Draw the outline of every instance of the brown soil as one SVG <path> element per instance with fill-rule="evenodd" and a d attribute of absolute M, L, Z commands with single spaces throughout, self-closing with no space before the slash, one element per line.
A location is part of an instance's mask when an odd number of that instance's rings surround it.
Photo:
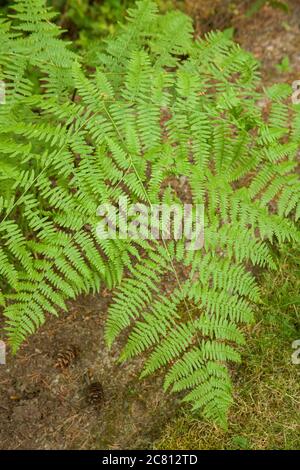
<path fill-rule="evenodd" d="M 202 35 L 212 30 L 222 30 L 233 27 L 235 32 L 234 38 L 245 49 L 251 51 L 256 58 L 261 61 L 263 82 L 267 84 L 281 81 L 290 82 L 295 79 L 299 79 L 300 73 L 300 53 L 299 49 L 300 31 L 300 0 L 287 0 L 283 2 L 289 7 L 289 14 L 278 8 L 271 7 L 267 4 L 258 11 L 249 17 L 245 15 L 254 0 L 212 0 L 208 1 L 196 0 L 185 0 L 186 10 L 193 17 L 197 36 Z M 277 70 L 276 66 L 287 55 L 290 61 L 291 71 L 282 78 L 282 74 Z"/>
<path fill-rule="evenodd" d="M 121 345 L 116 344 L 112 350 L 108 352 L 103 339 L 103 330 L 110 296 L 105 292 L 97 296 L 82 297 L 69 304 L 69 313 L 57 319 L 51 317 L 37 334 L 29 339 L 15 358 L 8 356 L 6 365 L 0 366 L 0 449 L 112 449 L 151 448 L 152 444 L 159 436 L 164 426 L 179 407 L 179 398 L 162 393 L 161 377 L 157 376 L 147 380 L 139 381 L 140 359 L 122 366 L 116 362 Z M 222 22 L 218 16 L 222 10 L 209 11 L 204 19 L 214 28 L 234 26 L 237 40 L 246 49 L 251 51 L 262 63 L 263 82 L 267 84 L 281 81 L 290 83 L 300 77 L 300 0 L 289 0 L 290 14 L 266 6 L 249 19 L 244 16 L 246 2 L 217 2 L 226 6 L 227 15 L 222 12 Z M 87 370 L 92 370 L 96 381 L 101 382 L 104 390 L 104 401 L 96 407 L 87 403 L 85 378 Z M 74 346 L 79 348 L 78 357 L 63 372 L 54 367 L 58 350 Z M 198 33 L 205 32 L 198 19 L 197 7 L 211 2 L 194 0 L 191 11 L 195 17 Z M 282 75 L 275 67 L 286 55 L 290 58 L 291 72 Z"/>
<path fill-rule="evenodd" d="M 133 361 L 124 365 L 117 363 L 117 357 L 121 346 L 117 344 L 110 352 L 105 346 L 103 336 L 105 317 L 110 298 L 104 290 L 104 295 L 82 297 L 69 304 L 69 311 L 67 315 L 49 319 L 43 328 L 24 345 L 16 358 L 8 356 L 6 366 L 0 367 L 0 448 L 5 449 L 113 449 L 148 448 L 159 435 L 160 430 L 173 415 L 179 403 L 178 399 L 163 393 L 159 375 L 148 380 L 139 381 L 140 361 Z M 104 398 L 96 405 L 88 404 L 86 376 L 87 370 L 93 374 L 93 379 L 101 383 L 104 390 Z M 66 369 L 60 370 L 55 367 L 57 353 L 75 345 L 79 351 L 75 359 Z"/>

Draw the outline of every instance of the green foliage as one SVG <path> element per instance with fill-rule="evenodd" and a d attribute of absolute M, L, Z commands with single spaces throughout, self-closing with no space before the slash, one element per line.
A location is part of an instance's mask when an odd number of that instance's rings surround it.
<path fill-rule="evenodd" d="M 185 400 L 222 426 L 226 426 L 226 416 L 232 400 L 231 383 L 227 362 L 240 362 L 239 350 L 244 341 L 240 326 L 253 320 L 254 305 L 260 301 L 260 293 L 252 272 L 253 265 L 276 268 L 271 247 L 273 243 L 300 240 L 292 218 L 300 218 L 299 185 L 295 170 L 299 139 L 300 109 L 291 110 L 286 101 L 291 91 L 289 86 L 276 85 L 266 91 L 268 113 L 256 103 L 264 96 L 257 92 L 258 76 L 256 61 L 225 35 L 211 33 L 203 40 L 194 41 L 191 20 L 177 11 L 159 15 L 156 4 L 148 0 L 137 2 L 136 8 L 129 10 L 127 24 L 108 40 L 102 52 L 98 54 L 96 71 L 85 73 L 79 56 L 70 51 L 67 43 L 59 39 L 60 29 L 51 22 L 53 14 L 41 0 L 16 0 L 11 21 L 3 20 L 1 30 L 1 77 L 7 88 L 6 104 L 0 106 L 1 153 L 0 160 L 2 191 L 0 202 L 1 216 L 1 296 L 10 344 L 15 352 L 26 337 L 45 321 L 45 312 L 55 313 L 67 307 L 65 301 L 87 291 L 98 292 L 103 282 L 112 287 L 120 284 L 108 314 L 105 337 L 110 346 L 125 328 L 128 338 L 121 355 L 123 361 L 142 353 L 146 356 L 142 377 L 167 366 L 165 388 L 187 392 Z M 167 200 L 174 203 L 179 197 L 166 183 L 184 176 L 194 204 L 205 204 L 205 244 L 202 250 L 189 250 L 185 240 L 162 242 L 139 240 L 100 240 L 96 237 L 97 207 L 103 203 L 116 203 L 120 196 L 127 198 L 128 204 L 143 202 L 150 205 Z M 160 288 L 167 276 L 175 278 L 172 291 L 167 297 Z M 176 272 L 176 265 L 182 265 L 187 275 L 182 279 Z"/>
<path fill-rule="evenodd" d="M 291 72 L 291 68 L 289 58 L 288 56 L 284 56 L 280 63 L 276 64 L 276 68 L 279 73 L 287 73 Z"/>
<path fill-rule="evenodd" d="M 99 48 L 102 48 L 102 39 L 108 35 L 115 32 L 118 23 L 124 18 L 127 8 L 133 5 L 134 0 L 104 0 L 100 1 L 80 0 L 55 0 L 46 2 L 61 14 L 56 18 L 56 22 L 64 29 L 67 36 L 72 39 L 74 48 L 79 49 L 87 62 L 93 64 Z"/>
<path fill-rule="evenodd" d="M 286 1 L 270 0 L 255 0 L 251 6 L 249 8 L 246 13 L 246 16 L 250 17 L 257 13 L 260 9 L 266 5 L 270 5 L 271 7 L 275 9 L 279 9 L 286 13 L 290 12 L 289 11 L 289 6 Z"/>
<path fill-rule="evenodd" d="M 300 316 L 300 298 L 299 294 L 300 280 L 300 265 L 299 248 L 287 244 L 276 256 L 278 263 L 277 272 L 263 272 L 259 275 L 263 302 L 255 314 L 256 323 L 246 331 L 246 343 L 243 348 L 241 364 L 234 367 L 235 395 L 235 403 L 231 410 L 228 430 L 217 429 L 214 424 L 202 419 L 195 419 L 186 406 L 182 408 L 180 414 L 176 417 L 162 430 L 160 440 L 154 444 L 156 449 L 227 450 L 237 449 L 270 450 L 291 450 L 300 448 L 298 401 L 299 391 L 299 365 L 292 364 L 293 342 L 299 338 Z"/>
<path fill-rule="evenodd" d="M 132 2 L 131 0 L 106 0 L 102 1 L 78 0 L 55 0 L 46 2 L 56 10 L 61 12 L 60 22 L 71 21 L 74 26 L 80 35 L 83 30 L 85 37 L 93 38 L 95 34 L 97 36 L 106 33 L 115 31 L 115 24 L 121 19 L 127 8 Z"/>

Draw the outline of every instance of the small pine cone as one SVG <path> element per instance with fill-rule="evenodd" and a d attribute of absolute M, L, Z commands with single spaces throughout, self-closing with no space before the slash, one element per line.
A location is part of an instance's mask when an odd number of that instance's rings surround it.
<path fill-rule="evenodd" d="M 57 355 L 56 360 L 55 367 L 62 370 L 67 368 L 72 364 L 70 363 L 74 362 L 77 357 L 78 353 L 78 348 L 72 345 L 63 350 L 59 351 Z"/>
<path fill-rule="evenodd" d="M 94 382 L 90 384 L 89 384 L 86 391 L 86 397 L 88 404 L 93 405 L 100 405 L 102 402 L 104 398 L 104 393 L 102 385 L 100 382 Z"/>

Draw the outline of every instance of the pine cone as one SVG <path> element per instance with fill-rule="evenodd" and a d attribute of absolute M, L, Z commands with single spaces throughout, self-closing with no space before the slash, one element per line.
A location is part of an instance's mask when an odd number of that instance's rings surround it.
<path fill-rule="evenodd" d="M 90 384 L 89 384 L 86 391 L 86 399 L 89 405 L 100 405 L 102 402 L 104 398 L 104 393 L 102 385 L 100 382 L 94 382 Z"/>
<path fill-rule="evenodd" d="M 78 355 L 78 348 L 75 346 L 71 345 L 65 349 L 58 352 L 56 360 L 55 367 L 62 370 L 67 368 L 72 364 L 70 363 L 74 362 Z"/>

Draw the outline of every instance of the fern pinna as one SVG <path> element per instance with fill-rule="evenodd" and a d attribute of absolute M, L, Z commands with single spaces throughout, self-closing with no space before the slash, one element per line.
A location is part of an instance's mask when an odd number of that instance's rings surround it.
<path fill-rule="evenodd" d="M 110 346 L 125 328 L 128 339 L 121 354 L 122 361 L 143 353 L 145 360 L 142 377 L 165 367 L 165 388 L 176 392 L 187 391 L 184 400 L 192 403 L 194 409 L 201 408 L 205 416 L 224 426 L 232 398 L 230 374 L 226 363 L 240 361 L 240 346 L 244 341 L 241 326 L 252 322 L 254 307 L 260 300 L 260 292 L 252 271 L 254 265 L 276 268 L 271 244 L 300 240 L 294 221 L 299 218 L 299 184 L 295 169 L 300 137 L 300 108 L 289 106 L 290 86 L 277 85 L 258 93 L 259 77 L 256 60 L 222 33 L 211 33 L 204 39 L 194 41 L 191 20 L 179 12 L 159 15 L 155 3 L 145 0 L 129 11 L 127 24 L 113 37 L 99 45 L 93 72 L 60 36 L 61 32 L 52 21 L 53 13 L 45 7 L 43 0 L 15 0 L 9 19 L 1 19 L 0 78 L 6 86 L 6 101 L 0 107 L 1 246 L 0 251 L 1 290 L 0 295 L 10 344 L 15 353 L 25 338 L 44 322 L 46 313 L 66 309 L 66 301 L 83 292 L 98 292 L 102 283 L 117 288 L 107 319 L 106 338 Z M 188 250 L 185 239 L 161 242 L 150 240 L 99 239 L 96 234 L 97 208 L 100 204 L 117 202 L 122 195 L 130 205 L 140 201 L 150 205 L 162 202 L 178 202 L 178 194 L 169 182 L 183 180 L 192 204 L 203 204 L 205 208 L 205 241 L 202 250 Z M 171 290 L 167 295 L 160 288 L 167 276 L 174 276 Z M 178 276 L 178 266 L 184 270 L 185 276 Z"/>

